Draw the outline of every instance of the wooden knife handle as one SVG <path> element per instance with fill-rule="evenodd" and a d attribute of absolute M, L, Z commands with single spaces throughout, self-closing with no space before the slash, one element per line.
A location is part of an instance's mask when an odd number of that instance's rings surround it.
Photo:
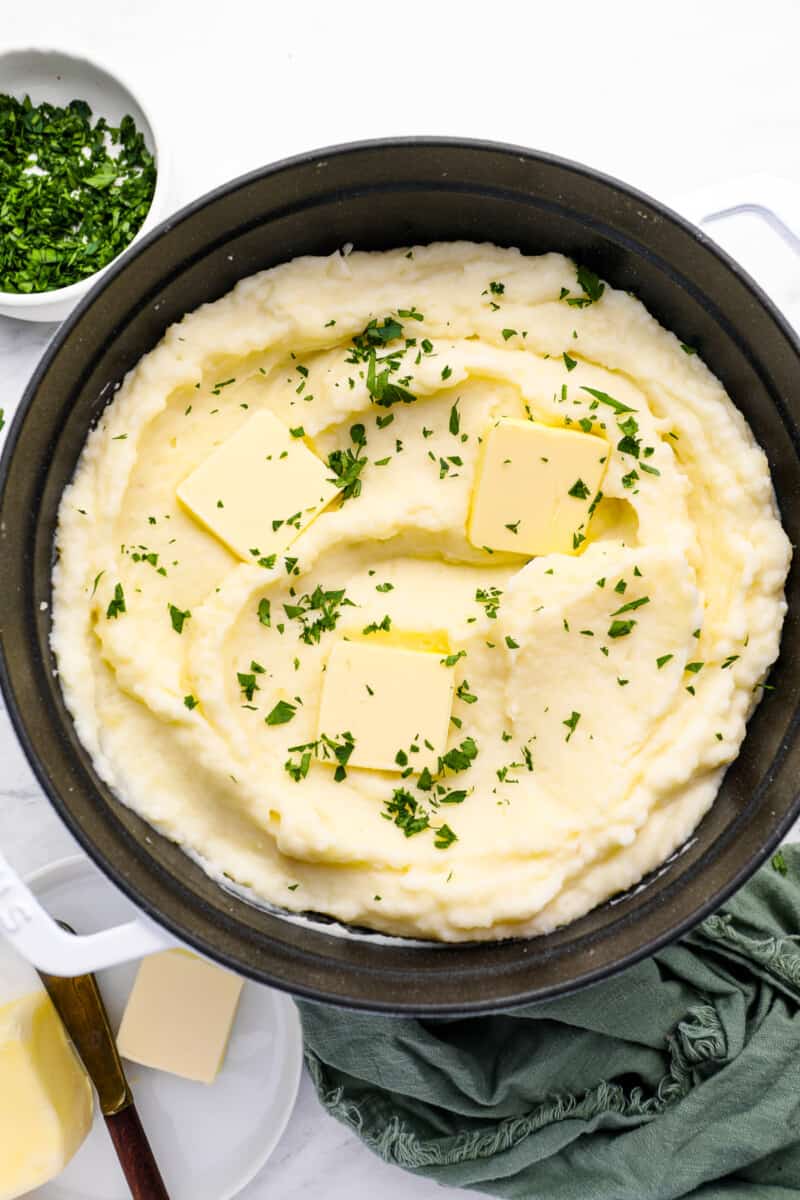
<path fill-rule="evenodd" d="M 168 1194 L 134 1104 L 132 1103 L 116 1114 L 105 1118 L 108 1129 L 129 1187 L 134 1200 L 169 1200 Z"/>

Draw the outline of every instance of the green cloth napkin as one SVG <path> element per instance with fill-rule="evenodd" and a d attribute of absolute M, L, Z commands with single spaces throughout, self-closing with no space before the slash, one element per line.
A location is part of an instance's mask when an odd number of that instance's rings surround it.
<path fill-rule="evenodd" d="M 800 846 L 786 848 L 718 912 L 679 942 L 612 979 L 570 996 L 485 1018 L 422 1021 L 358 1014 L 307 1002 L 300 1003 L 308 1066 L 323 1105 L 385 1160 L 442 1183 L 480 1190 L 495 1196 L 557 1200 L 653 1200 L 690 1196 L 710 1200 L 756 1200 L 800 1195 Z"/>

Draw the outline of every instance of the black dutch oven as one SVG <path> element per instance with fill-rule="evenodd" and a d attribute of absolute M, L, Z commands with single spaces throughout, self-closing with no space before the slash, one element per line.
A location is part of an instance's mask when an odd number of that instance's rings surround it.
<path fill-rule="evenodd" d="M 394 1014 L 476 1014 L 574 990 L 631 964 L 692 927 L 743 883 L 775 847 L 797 814 L 800 747 L 797 736 L 800 635 L 797 570 L 788 579 L 789 612 L 772 681 L 716 800 L 685 849 L 640 887 L 546 937 L 446 947 L 372 936 L 342 937 L 323 922 L 297 924 L 231 895 L 115 798 L 94 771 L 62 700 L 48 637 L 54 531 L 61 492 L 72 475 L 86 436 L 121 378 L 182 314 L 225 294 L 240 278 L 300 255 L 330 253 L 347 242 L 368 250 L 459 238 L 517 247 L 527 254 L 558 250 L 591 267 L 614 286 L 634 292 L 663 324 L 696 347 L 744 414 L 768 457 L 784 525 L 793 543 L 800 537 L 798 426 L 800 422 L 800 348 L 788 325 L 751 279 L 697 229 L 635 190 L 586 167 L 516 147 L 458 140 L 404 139 L 325 149 L 255 171 L 216 190 L 171 217 L 114 265 L 59 330 L 33 376 L 8 435 L 0 469 L 2 689 L 20 741 L 50 801 L 90 856 L 141 909 L 191 947 L 245 975 L 307 997 Z"/>

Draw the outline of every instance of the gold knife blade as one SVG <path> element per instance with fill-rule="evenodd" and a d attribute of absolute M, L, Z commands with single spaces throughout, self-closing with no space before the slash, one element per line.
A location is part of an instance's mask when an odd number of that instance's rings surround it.
<path fill-rule="evenodd" d="M 94 976 L 89 975 L 67 978 L 52 976 L 40 971 L 39 975 L 80 1056 L 97 1091 L 102 1114 L 107 1117 L 116 1114 L 134 1102 L 120 1059 L 105 1007 Z M 58 922 L 69 932 L 74 932 L 65 922 Z"/>

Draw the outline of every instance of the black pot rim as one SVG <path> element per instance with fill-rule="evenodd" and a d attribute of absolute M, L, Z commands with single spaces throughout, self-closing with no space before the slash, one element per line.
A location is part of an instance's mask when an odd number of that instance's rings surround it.
<path fill-rule="evenodd" d="M 177 210 L 119 256 L 58 327 L 39 360 L 10 423 L 0 459 L 0 497 L 4 493 L 10 464 L 24 419 L 34 403 L 40 382 L 75 325 L 130 262 L 184 221 L 218 199 L 289 169 L 371 150 L 434 148 L 485 151 L 558 167 L 593 182 L 606 185 L 629 198 L 656 210 L 665 220 L 683 229 L 732 272 L 773 320 L 800 359 L 800 337 L 768 295 L 740 264 L 700 229 L 660 201 L 606 173 L 564 157 L 490 139 L 429 136 L 410 136 L 360 140 L 306 151 L 254 169 L 216 187 Z M 95 865 L 144 914 L 186 944 L 262 984 L 264 975 L 231 958 L 163 912 L 104 857 L 72 814 L 51 782 L 32 744 L 20 706 L 13 691 L 3 648 L 0 644 L 0 687 L 14 731 L 38 782 L 55 811 Z M 727 901 L 773 853 L 800 813 L 800 784 L 789 810 L 768 836 L 751 854 L 748 862 L 683 920 L 608 964 L 576 974 L 569 983 L 537 988 L 536 1002 L 583 988 L 630 967 L 686 934 Z M 336 999 L 338 1007 L 399 1016 L 442 1016 L 477 1015 L 499 1011 L 497 1000 L 426 1004 L 417 1002 L 408 1004 L 362 999 Z M 275 980 L 269 985 L 311 1001 L 335 1003 L 323 989 Z M 531 1002 L 531 993 L 523 991 L 503 998 L 502 1009 L 511 1009 Z M 800 723 L 800 711 L 796 712 L 791 727 L 791 740 L 796 739 Z M 468 943 L 477 949 L 494 943 Z M 450 945 L 441 945 L 441 952 L 446 954 Z M 513 939 L 523 946 L 529 939 Z"/>

